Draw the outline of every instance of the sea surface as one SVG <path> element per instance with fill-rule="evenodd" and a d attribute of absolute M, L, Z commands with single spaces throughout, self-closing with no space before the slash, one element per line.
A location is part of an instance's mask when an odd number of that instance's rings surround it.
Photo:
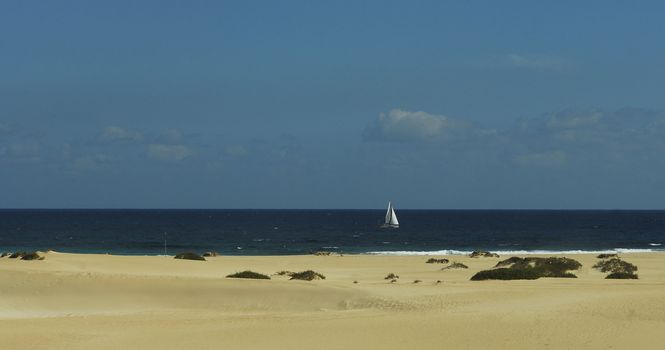
<path fill-rule="evenodd" d="M 346 253 L 397 254 L 463 254 L 480 249 L 504 253 L 537 253 L 564 252 L 568 253 L 624 251 L 643 252 L 665 250 L 665 211 L 638 211 L 474 210 L 398 210 L 397 214 L 401 225 L 399 229 L 379 229 L 386 210 L 0 210 L 0 251 L 35 250 L 51 249 L 64 252 L 125 254 L 130 255 L 158 255 L 192 251 L 198 252 L 213 251 L 228 255 L 276 255 L 303 254 L 322 250 Z"/>

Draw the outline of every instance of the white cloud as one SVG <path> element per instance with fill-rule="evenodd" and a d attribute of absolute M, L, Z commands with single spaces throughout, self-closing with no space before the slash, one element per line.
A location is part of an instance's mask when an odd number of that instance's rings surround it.
<path fill-rule="evenodd" d="M 441 115 L 435 115 L 421 111 L 412 112 L 399 109 L 393 109 L 387 114 L 381 113 L 376 121 L 366 128 L 363 135 L 366 140 L 391 141 L 418 141 L 442 138 L 451 138 L 465 133 L 470 127 L 470 123 L 457 120 Z"/>
<path fill-rule="evenodd" d="M 139 131 L 130 130 L 115 126 L 110 126 L 105 128 L 99 137 L 100 141 L 108 142 L 119 141 L 139 141 L 143 140 L 143 136 Z"/>
<path fill-rule="evenodd" d="M 247 149 L 244 146 L 240 145 L 233 145 L 225 148 L 225 154 L 232 156 L 239 157 L 245 156 L 249 153 Z"/>
<path fill-rule="evenodd" d="M 572 129 L 591 126 L 598 124 L 603 118 L 603 114 L 599 111 L 566 111 L 564 112 L 552 114 L 547 118 L 547 127 L 551 129 Z"/>
<path fill-rule="evenodd" d="M 21 142 L 17 143 L 12 143 L 6 146 L 0 147 L 0 157 L 8 158 L 10 159 L 22 161 L 37 161 L 41 159 L 41 145 L 36 142 Z"/>
<path fill-rule="evenodd" d="M 191 149 L 186 146 L 181 145 L 153 144 L 148 145 L 147 155 L 151 158 L 164 161 L 180 161 L 189 157 L 193 156 L 195 154 Z"/>

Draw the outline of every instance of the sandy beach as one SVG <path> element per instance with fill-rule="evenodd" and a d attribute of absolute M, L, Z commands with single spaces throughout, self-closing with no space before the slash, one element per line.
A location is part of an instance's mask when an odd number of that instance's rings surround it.
<path fill-rule="evenodd" d="M 0 348 L 69 349 L 254 349 L 259 348 L 288 349 L 435 348 L 472 349 L 487 348 L 538 349 L 620 349 L 635 348 L 660 349 L 665 321 L 665 253 L 621 254 L 622 258 L 638 266 L 640 280 L 605 280 L 605 274 L 590 268 L 597 260 L 595 255 L 568 255 L 584 264 L 573 279 L 542 278 L 530 281 L 469 281 L 475 272 L 494 266 L 499 258 L 446 257 L 467 264 L 469 269 L 441 270 L 442 265 L 425 263 L 427 256 L 254 256 L 214 257 L 205 262 L 182 260 L 157 256 L 121 256 L 48 252 L 44 261 L 25 261 L 4 257 L 0 262 Z M 282 270 L 299 271 L 312 269 L 326 276 L 326 280 L 293 281 L 284 276 L 272 276 L 272 280 L 246 280 L 224 278 L 228 274 L 248 269 L 270 275 Z M 383 279 L 389 272 L 401 276 L 395 284 Z"/>

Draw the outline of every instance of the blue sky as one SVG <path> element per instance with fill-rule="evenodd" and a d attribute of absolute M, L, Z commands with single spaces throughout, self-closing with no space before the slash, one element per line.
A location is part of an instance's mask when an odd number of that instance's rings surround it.
<path fill-rule="evenodd" d="M 665 208 L 665 50 L 662 2 L 588 1 L 535 2 L 531 1 L 341 1 L 335 2 L 185 1 L 3 1 L 0 10 L 0 207 L 105 208 L 382 208 L 389 199 L 400 208 Z"/>

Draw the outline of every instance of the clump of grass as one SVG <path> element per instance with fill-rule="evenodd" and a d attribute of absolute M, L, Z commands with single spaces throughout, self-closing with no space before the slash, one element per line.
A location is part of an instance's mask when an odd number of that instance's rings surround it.
<path fill-rule="evenodd" d="M 176 255 L 174 258 L 177 259 L 196 260 L 201 261 L 206 261 L 206 259 L 202 256 L 192 252 L 184 252 L 186 253 L 181 253 Z"/>
<path fill-rule="evenodd" d="M 266 275 L 255 272 L 248 270 L 244 270 L 246 271 L 239 272 L 225 276 L 228 278 L 234 278 L 253 279 L 270 279 L 270 277 Z"/>
<path fill-rule="evenodd" d="M 423 282 L 421 281 L 423 280 L 419 280 L 417 279 L 412 282 L 415 284 Z"/>
<path fill-rule="evenodd" d="M 638 279 L 638 275 L 633 273 L 619 272 L 615 272 L 606 276 L 606 279 Z"/>
<path fill-rule="evenodd" d="M 206 257 L 216 257 L 220 254 L 219 253 L 212 251 L 208 251 L 210 252 L 206 252 L 201 256 Z"/>
<path fill-rule="evenodd" d="M 582 265 L 577 261 L 573 259 L 562 257 L 551 257 L 547 258 L 533 257 L 524 258 L 512 257 L 496 264 L 495 269 L 481 271 L 472 276 L 471 280 L 477 281 L 480 280 L 531 280 L 543 277 L 570 278 L 576 278 L 577 276 L 567 271 L 579 269 Z"/>
<path fill-rule="evenodd" d="M 607 258 L 598 262 L 592 267 L 602 272 L 611 272 L 605 279 L 638 279 L 638 275 L 634 273 L 638 270 L 637 266 L 622 260 L 615 255 L 615 257 Z"/>
<path fill-rule="evenodd" d="M 474 251 L 469 255 L 471 258 L 486 257 L 497 257 L 498 259 L 499 255 L 498 254 L 487 251 Z"/>
<path fill-rule="evenodd" d="M 427 260 L 426 263 L 438 263 L 445 264 L 449 263 L 449 260 L 445 258 L 438 259 L 436 258 L 431 258 Z"/>
<path fill-rule="evenodd" d="M 332 252 L 328 251 L 316 251 L 311 253 L 311 254 L 317 256 L 330 256 Z"/>
<path fill-rule="evenodd" d="M 397 281 L 397 279 L 393 279 L 389 282 L 392 283 L 396 283 Z"/>
<path fill-rule="evenodd" d="M 317 279 L 325 279 L 325 276 L 321 274 L 311 270 L 295 273 L 292 274 L 290 279 L 293 280 L 302 280 L 311 281 Z"/>
<path fill-rule="evenodd" d="M 473 276 L 471 278 L 472 281 L 485 280 L 518 280 L 516 279 L 534 280 L 540 278 L 540 274 L 536 272 L 534 268 L 525 269 L 499 268 L 498 269 L 486 270 L 481 271 L 477 273 Z"/>
<path fill-rule="evenodd" d="M 618 257 L 619 256 L 615 253 L 603 253 L 605 254 L 600 254 L 596 257 L 599 259 L 606 259 L 616 257 Z"/>
<path fill-rule="evenodd" d="M 625 273 L 632 274 L 638 270 L 637 266 L 634 265 L 628 262 L 624 261 L 617 257 L 605 260 L 603 260 L 594 265 L 593 268 L 597 269 L 602 272 L 621 273 Z"/>
<path fill-rule="evenodd" d="M 45 257 L 40 255 L 36 252 L 28 252 L 30 253 L 25 253 L 25 254 L 21 256 L 21 260 L 44 260 L 45 258 Z"/>
<path fill-rule="evenodd" d="M 511 258 L 498 262 L 494 267 L 500 267 L 509 266 L 510 268 L 517 269 L 536 268 L 546 275 L 542 277 L 560 277 L 557 275 L 563 275 L 566 271 L 573 270 L 577 270 L 583 265 L 576 260 L 564 257 L 547 257 L 549 258 L 533 257 L 522 258 L 516 257 L 511 257 Z"/>
<path fill-rule="evenodd" d="M 439 284 L 443 282 L 440 280 L 437 280 L 435 283 L 435 284 Z"/>
<path fill-rule="evenodd" d="M 385 278 L 383 279 L 388 280 L 398 279 L 399 277 L 399 276 L 393 273 L 388 274 Z"/>
<path fill-rule="evenodd" d="M 442 270 L 451 269 L 467 269 L 468 267 L 468 266 L 462 263 L 458 262 L 454 262 L 448 266 L 442 268 Z"/>
<path fill-rule="evenodd" d="M 295 272 L 284 270 L 274 273 L 276 274 L 273 275 L 282 276 L 292 276 Z"/>

